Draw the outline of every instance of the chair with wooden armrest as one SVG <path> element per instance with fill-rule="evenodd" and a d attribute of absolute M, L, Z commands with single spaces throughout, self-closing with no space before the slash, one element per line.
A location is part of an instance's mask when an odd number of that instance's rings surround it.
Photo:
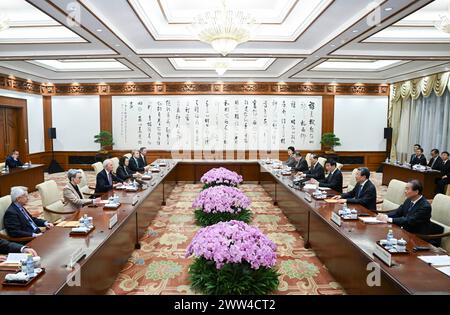
<path fill-rule="evenodd" d="M 383 213 L 391 211 L 397 209 L 404 202 L 406 198 L 405 194 L 406 182 L 401 181 L 394 179 L 389 182 L 389 184 L 386 193 L 383 200 L 377 201 L 377 204 L 382 202 L 382 208 L 377 211 Z"/>
<path fill-rule="evenodd" d="M 64 208 L 62 192 L 58 190 L 56 182 L 52 180 L 36 185 L 37 190 L 38 190 L 41 197 L 42 203 L 44 210 L 44 218 L 48 221 L 52 223 L 62 218 L 71 214 L 75 213 L 75 211 L 69 211 Z"/>
<path fill-rule="evenodd" d="M 96 175 L 103 170 L 103 164 L 99 162 L 97 162 L 91 165 L 95 173 L 95 175 Z"/>
<path fill-rule="evenodd" d="M 119 166 L 119 159 L 117 157 L 113 157 L 112 159 L 111 157 L 111 160 L 113 164 L 113 173 L 116 173 L 117 169 Z"/>
<path fill-rule="evenodd" d="M 445 191 L 447 196 L 450 196 L 450 185 L 446 185 L 446 187 Z"/>
<path fill-rule="evenodd" d="M 450 253 L 450 196 L 445 195 L 441 194 L 438 194 L 434 197 L 432 205 L 431 222 L 442 227 L 444 232 L 438 234 L 428 235 L 417 235 L 427 241 L 441 238 L 441 247 L 449 253 Z"/>
<path fill-rule="evenodd" d="M 342 169 L 344 165 L 345 164 L 340 163 L 336 163 L 336 168 L 340 170 L 342 170 Z"/>
<path fill-rule="evenodd" d="M 10 195 L 6 195 L 8 196 L 1 197 L 0 200 L 0 238 L 3 239 L 10 241 L 19 243 L 24 244 L 32 240 L 34 238 L 32 237 L 10 237 L 4 227 L 4 221 L 3 219 L 6 211 L 11 204 L 11 199 Z"/>

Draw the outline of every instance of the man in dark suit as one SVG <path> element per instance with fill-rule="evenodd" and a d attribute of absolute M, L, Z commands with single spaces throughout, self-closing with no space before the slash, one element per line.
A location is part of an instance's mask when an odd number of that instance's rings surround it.
<path fill-rule="evenodd" d="M 441 158 L 443 162 L 441 170 L 441 175 L 442 177 L 436 181 L 437 186 L 435 191 L 437 195 L 439 193 L 444 194 L 445 192 L 445 186 L 449 184 L 450 184 L 450 167 L 449 156 L 449 152 L 445 151 L 441 153 Z"/>
<path fill-rule="evenodd" d="M 438 149 L 435 149 L 431 150 L 431 158 L 427 166 L 428 166 L 434 170 L 439 170 L 439 172 L 442 168 L 443 163 L 442 159 L 439 154 L 439 150 Z"/>
<path fill-rule="evenodd" d="M 370 174 L 370 170 L 364 167 L 362 167 L 357 170 L 355 178 L 357 183 L 352 191 L 333 197 L 333 199 L 337 199 L 339 203 L 351 203 L 360 204 L 367 208 L 367 209 L 375 211 L 376 209 L 376 196 L 377 198 L 376 188 L 373 183 L 369 180 Z"/>
<path fill-rule="evenodd" d="M 327 160 L 325 164 L 325 167 L 328 173 L 328 175 L 326 178 L 319 181 L 313 180 L 311 180 L 312 183 L 317 184 L 321 187 L 325 187 L 330 188 L 340 193 L 342 193 L 343 180 L 343 176 L 341 172 L 337 167 L 337 163 L 333 160 Z"/>
<path fill-rule="evenodd" d="M 302 157 L 300 152 L 295 152 L 294 155 L 294 162 L 295 162 L 294 166 L 292 166 L 295 172 L 304 172 L 308 171 L 308 164 L 305 158 Z"/>
<path fill-rule="evenodd" d="M 423 154 L 423 148 L 417 148 L 415 152 L 416 152 L 416 154 L 411 156 L 410 163 L 411 165 L 415 165 L 419 164 L 425 166 L 427 165 L 427 162 L 425 157 Z"/>
<path fill-rule="evenodd" d="M 37 256 L 37 252 L 33 249 L 18 243 L 7 241 L 9 240 L 0 239 L 0 254 L 5 255 L 11 253 L 28 253 L 32 255 L 33 256 Z M 6 260 L 6 256 L 0 256 L 0 262 Z"/>
<path fill-rule="evenodd" d="M 53 228 L 53 224 L 47 221 L 31 216 L 29 212 L 24 207 L 28 201 L 28 193 L 23 187 L 13 187 L 11 190 L 11 198 L 12 202 L 6 211 L 4 217 L 4 226 L 9 236 L 14 237 L 36 237 L 42 235 L 41 227 Z"/>
<path fill-rule="evenodd" d="M 294 168 L 297 163 L 296 159 L 295 158 L 295 153 L 296 155 L 295 148 L 293 146 L 289 146 L 287 151 L 288 155 L 288 160 L 283 163 L 284 164 L 289 167 Z"/>
<path fill-rule="evenodd" d="M 15 168 L 22 166 L 23 166 L 23 163 L 20 161 L 19 156 L 19 151 L 15 149 L 14 148 L 11 155 L 7 157 L 6 162 L 5 160 L 6 167 L 7 165 L 10 169 Z"/>
<path fill-rule="evenodd" d="M 378 214 L 377 219 L 384 222 L 393 223 L 412 233 L 425 234 L 429 234 L 431 223 L 430 219 L 431 217 L 431 206 L 427 199 L 422 196 L 423 186 L 418 180 L 411 180 L 406 184 L 405 194 L 407 198 L 403 204 L 397 209 L 387 214 Z"/>
<path fill-rule="evenodd" d="M 103 170 L 97 174 L 95 192 L 96 194 L 108 192 L 121 183 L 123 183 L 123 181 L 114 174 L 113 173 L 113 164 L 111 160 L 108 159 L 103 162 Z"/>
<path fill-rule="evenodd" d="M 133 150 L 132 152 L 132 156 L 129 161 L 129 169 L 134 172 L 146 172 L 149 168 L 149 166 L 148 165 L 142 166 L 141 165 L 143 162 L 139 159 L 141 158 L 139 150 Z"/>
<path fill-rule="evenodd" d="M 319 163 L 318 158 L 320 157 L 316 154 L 312 154 L 310 159 L 311 165 L 311 167 L 305 172 L 300 172 L 299 175 L 301 176 L 305 176 L 306 179 L 310 179 L 321 180 L 325 178 L 323 166 Z"/>
<path fill-rule="evenodd" d="M 146 159 L 146 155 L 147 151 L 146 147 L 141 147 L 139 150 L 140 155 L 139 162 L 139 167 L 142 168 L 146 167 L 148 164 Z"/>

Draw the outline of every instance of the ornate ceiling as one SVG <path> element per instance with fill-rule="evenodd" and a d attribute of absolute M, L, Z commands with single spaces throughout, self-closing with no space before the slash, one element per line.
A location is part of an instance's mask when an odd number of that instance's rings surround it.
<path fill-rule="evenodd" d="M 218 0 L 15 0 L 0 2 L 0 12 L 5 13 L 10 21 L 10 28 L 0 32 L 0 72 L 6 74 L 42 82 L 62 83 L 83 82 L 137 82 L 196 81 L 343 82 L 389 83 L 450 69 L 450 35 L 439 31 L 433 25 L 440 15 L 447 12 L 448 0 L 375 0 L 228 0 L 230 7 L 249 11 L 259 24 L 250 41 L 240 45 L 224 59 L 207 44 L 195 40 L 189 24 L 193 16 L 201 11 L 215 8 L 220 4 Z M 216 62 L 227 62 L 229 70 L 221 77 L 215 72 Z"/>

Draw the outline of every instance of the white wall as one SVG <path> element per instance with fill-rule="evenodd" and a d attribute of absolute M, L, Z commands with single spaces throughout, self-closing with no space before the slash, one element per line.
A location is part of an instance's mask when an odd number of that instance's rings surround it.
<path fill-rule="evenodd" d="M 384 128 L 387 127 L 388 103 L 388 96 L 335 96 L 334 123 L 334 132 L 341 141 L 342 145 L 335 148 L 336 151 L 386 151 L 386 141 L 384 138 Z"/>
<path fill-rule="evenodd" d="M 99 96 L 56 96 L 52 98 L 52 116 L 53 126 L 56 130 L 57 139 L 54 140 L 54 151 L 95 151 L 100 149 L 100 146 L 94 142 L 94 135 L 100 132 L 100 101 Z"/>
<path fill-rule="evenodd" d="M 44 138 L 43 106 L 43 98 L 39 95 L 29 94 L 6 90 L 0 89 L 0 95 L 2 96 L 25 99 L 27 100 L 27 112 L 28 134 L 28 140 L 29 152 L 30 154 L 43 152 L 45 151 Z"/>

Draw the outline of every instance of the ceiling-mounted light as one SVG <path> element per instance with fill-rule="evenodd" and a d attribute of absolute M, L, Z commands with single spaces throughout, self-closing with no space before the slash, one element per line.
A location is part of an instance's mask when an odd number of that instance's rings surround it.
<path fill-rule="evenodd" d="M 203 42 L 210 44 L 214 50 L 225 56 L 235 49 L 240 44 L 249 40 L 250 36 L 256 25 L 256 20 L 247 12 L 232 9 L 227 7 L 225 0 L 222 0 L 222 9 L 204 12 L 193 18 L 192 27 L 198 39 Z"/>
<path fill-rule="evenodd" d="M 0 14 L 0 32 L 5 30 L 9 28 L 10 24 L 10 21 L 8 17 L 4 14 Z"/>
<path fill-rule="evenodd" d="M 224 75 L 226 71 L 227 71 L 229 66 L 228 63 L 221 61 L 219 61 L 215 63 L 214 66 L 216 73 L 220 76 Z"/>
<path fill-rule="evenodd" d="M 448 7 L 448 12 L 447 12 L 444 14 L 439 15 L 440 19 L 438 22 L 437 20 L 434 26 L 439 30 L 446 33 L 450 34 L 450 3 Z"/>

